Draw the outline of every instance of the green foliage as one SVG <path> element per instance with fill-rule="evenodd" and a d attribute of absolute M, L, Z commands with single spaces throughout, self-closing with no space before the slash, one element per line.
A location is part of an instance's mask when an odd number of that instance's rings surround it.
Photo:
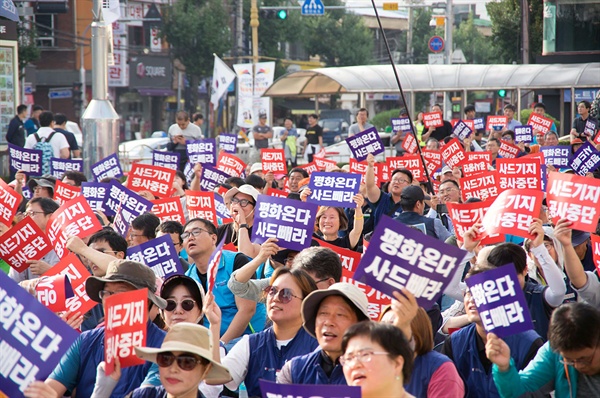
<path fill-rule="evenodd" d="M 527 124 L 528 121 L 530 116 L 533 111 L 532 109 L 522 109 L 520 113 L 520 122 L 523 124 Z M 555 123 L 557 131 L 560 131 L 560 121 L 552 116 L 546 113 L 545 112 L 544 117 L 545 117 L 552 120 Z"/>
<path fill-rule="evenodd" d="M 36 30 L 34 25 L 27 26 L 21 21 L 17 24 L 18 46 L 19 72 L 19 78 L 21 78 L 25 68 L 28 64 L 39 60 L 42 51 L 36 46 L 35 40 L 37 36 Z"/>
<path fill-rule="evenodd" d="M 453 32 L 453 40 L 455 48 L 462 49 L 468 64 L 491 64 L 498 63 L 499 59 L 496 53 L 496 50 L 491 38 L 484 36 L 477 28 L 474 24 L 473 16 L 471 13 L 468 19 L 460 24 Z"/>
<path fill-rule="evenodd" d="M 378 131 L 382 131 L 386 129 L 387 126 L 391 125 L 390 119 L 399 117 L 400 109 L 394 109 L 382 112 L 381 112 L 374 116 L 370 121 L 373 125 L 377 127 Z"/>

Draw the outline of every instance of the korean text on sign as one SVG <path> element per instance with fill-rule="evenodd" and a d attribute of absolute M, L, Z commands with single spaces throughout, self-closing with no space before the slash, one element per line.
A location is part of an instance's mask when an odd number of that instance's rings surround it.
<path fill-rule="evenodd" d="M 465 282 L 469 288 L 468 292 L 475 303 L 485 330 L 496 334 L 502 338 L 533 329 L 533 325 L 523 291 L 520 287 L 515 268 L 513 264 L 509 264 L 469 277 Z"/>
<path fill-rule="evenodd" d="M 600 152 L 587 140 L 576 152 L 573 157 L 570 161 L 570 167 L 579 175 L 584 176 L 588 173 L 594 172 L 600 164 Z"/>
<path fill-rule="evenodd" d="M 40 278 L 35 288 L 36 297 L 41 303 L 53 312 L 59 312 L 67 310 L 66 303 L 67 299 L 73 297 L 73 289 L 67 276 L 63 275 L 55 275 L 53 276 L 44 276 Z"/>
<path fill-rule="evenodd" d="M 570 146 L 558 146 L 553 146 L 541 147 L 540 150 L 543 154 L 546 165 L 552 165 L 558 168 L 561 167 L 567 167 L 569 163 L 570 153 Z"/>
<path fill-rule="evenodd" d="M 152 209 L 152 213 L 156 215 L 162 222 L 171 220 L 172 221 L 177 221 L 183 225 L 185 224 L 185 220 L 182 203 L 180 197 L 172 197 L 152 201 L 153 204 Z"/>
<path fill-rule="evenodd" d="M 481 202 L 465 203 L 447 203 L 448 213 L 452 221 L 455 230 L 455 234 L 459 243 L 459 247 L 462 246 L 463 238 L 464 234 L 476 223 L 481 221 L 492 204 L 495 199 L 489 199 Z M 490 244 L 505 242 L 505 236 L 502 234 L 494 234 L 484 237 L 481 241 L 481 245 L 484 246 Z"/>
<path fill-rule="evenodd" d="M 216 148 L 216 140 L 213 138 L 208 138 L 192 141 L 187 141 L 187 153 L 189 158 L 189 162 L 194 165 L 199 163 L 203 165 L 207 165 L 216 166 L 216 157 L 217 153 Z"/>
<path fill-rule="evenodd" d="M 353 279 L 363 282 L 388 295 L 405 287 L 415 295 L 420 306 L 429 309 L 442 293 L 446 285 L 451 279 L 464 256 L 464 252 L 456 247 L 441 243 L 437 239 L 426 235 L 388 217 L 384 216 L 376 227 L 366 252 L 363 256 Z"/>
<path fill-rule="evenodd" d="M 22 272 L 29 267 L 27 260 L 39 260 L 52 250 L 52 245 L 45 234 L 30 217 L 26 217 L 0 237 L 0 257 L 18 272 Z"/>
<path fill-rule="evenodd" d="M 94 211 L 99 211 L 103 212 L 107 216 L 113 216 L 114 212 L 109 208 L 103 206 L 106 196 L 110 187 L 109 183 L 87 182 L 83 182 L 81 186 L 81 195 L 86 198 L 87 202 Z"/>
<path fill-rule="evenodd" d="M 262 169 L 263 173 L 273 172 L 275 174 L 287 174 L 287 167 L 285 158 L 285 154 L 283 149 L 261 149 L 261 157 Z"/>
<path fill-rule="evenodd" d="M 384 152 L 384 147 L 376 128 L 373 127 L 351 137 L 346 138 L 346 141 L 355 159 L 359 161 L 365 160 L 369 153 L 376 155 Z"/>
<path fill-rule="evenodd" d="M 215 197 L 215 192 L 206 192 L 186 191 L 186 206 L 189 213 L 189 219 L 198 218 L 203 218 L 217 226 L 217 221 L 214 197 Z"/>
<path fill-rule="evenodd" d="M 179 166 L 180 157 L 180 153 L 160 151 L 154 150 L 152 153 L 152 165 L 177 170 Z"/>
<path fill-rule="evenodd" d="M 259 380 L 260 385 L 260 389 L 264 397 L 269 398 L 280 398 L 284 397 L 305 398 L 313 397 L 326 398 L 336 398 L 340 397 L 347 398 L 361 398 L 361 387 L 341 385 L 319 385 L 297 384 L 281 384 L 264 380 Z"/>
<path fill-rule="evenodd" d="M 515 143 L 532 143 L 533 141 L 533 131 L 532 126 L 528 125 L 525 125 L 521 126 L 517 126 L 514 128 L 515 138 Z"/>
<path fill-rule="evenodd" d="M 544 134 L 551 130 L 552 124 L 553 126 L 553 121 L 541 115 L 531 112 L 527 125 L 531 125 L 534 131 L 540 131 Z"/>
<path fill-rule="evenodd" d="M 514 158 L 518 157 L 519 153 L 521 152 L 519 147 L 515 145 L 513 145 L 505 141 L 501 141 L 501 143 L 500 147 L 498 151 L 498 156 L 504 158 Z"/>
<path fill-rule="evenodd" d="M 260 194 L 257 203 L 253 230 L 251 239 L 253 243 L 263 244 L 270 237 L 278 238 L 278 246 L 299 251 L 310 246 L 317 209 L 317 205 L 306 202 L 299 202 L 291 199 L 279 198 Z"/>
<path fill-rule="evenodd" d="M 451 168 L 458 167 L 462 165 L 466 160 L 466 155 L 462 145 L 460 143 L 457 138 L 454 138 L 444 146 L 441 151 L 442 157 L 447 165 Z"/>
<path fill-rule="evenodd" d="M 519 158 L 517 159 L 497 159 L 496 164 L 498 187 L 501 192 L 507 189 L 541 189 L 540 172 L 541 166 L 539 160 L 534 158 Z"/>
<path fill-rule="evenodd" d="M 467 158 L 466 162 L 462 164 L 462 171 L 464 176 L 470 176 L 474 175 L 488 171 L 491 164 L 491 152 L 484 151 L 486 152 L 466 152 Z"/>
<path fill-rule="evenodd" d="M 431 112 L 427 113 L 423 113 L 423 122 L 425 126 L 427 129 L 431 127 L 442 127 L 444 124 L 441 112 Z"/>
<path fill-rule="evenodd" d="M 237 157 L 231 154 L 226 153 L 222 153 L 219 155 L 218 162 L 216 168 L 226 174 L 231 176 L 240 177 L 245 172 L 246 164 Z"/>
<path fill-rule="evenodd" d="M 413 154 L 411 155 L 406 155 L 399 157 L 388 157 L 387 160 L 389 170 L 393 170 L 403 168 L 410 170 L 415 180 L 421 181 L 425 180 L 423 164 L 421 158 L 418 154 Z M 387 179 L 382 181 L 388 181 Z"/>
<path fill-rule="evenodd" d="M 202 170 L 202 176 L 200 186 L 203 191 L 212 191 L 219 185 L 224 183 L 231 176 L 217 169 L 213 168 L 209 166 L 205 166 Z"/>
<path fill-rule="evenodd" d="M 8 142 L 10 168 L 13 172 L 22 171 L 29 176 L 42 176 L 42 151 L 40 150 L 21 148 Z"/>
<path fill-rule="evenodd" d="M 491 198 L 495 198 L 499 193 L 498 188 L 498 171 L 490 171 L 471 176 L 461 178 L 460 183 L 461 193 L 463 201 L 465 201 L 472 197 L 478 198 L 484 200 Z"/>
<path fill-rule="evenodd" d="M 534 223 L 534 218 L 538 218 L 540 213 L 544 194 L 541 190 L 523 189 L 512 189 L 502 192 L 496 199 L 485 215 L 482 223 L 487 234 L 492 234 L 499 233 L 510 234 L 530 239 L 534 238 L 529 232 L 529 227 Z"/>
<path fill-rule="evenodd" d="M 18 207 L 23 199 L 16 191 L 5 183 L 4 180 L 0 179 L 0 222 L 9 227 L 11 227 L 14 216 L 16 214 Z"/>
<path fill-rule="evenodd" d="M 486 128 L 488 130 L 500 130 L 507 125 L 507 117 L 505 116 L 490 115 L 487 117 L 487 121 Z"/>
<path fill-rule="evenodd" d="M 311 195 L 307 199 L 308 202 L 312 202 L 322 206 L 347 207 L 353 208 L 357 206 L 352 197 L 357 194 L 360 187 L 361 176 L 358 174 L 340 173 L 315 172 L 311 174 L 310 181 L 308 186 L 311 191 Z"/>
<path fill-rule="evenodd" d="M 50 174 L 56 178 L 61 179 L 64 173 L 70 171 L 76 171 L 83 172 L 83 160 L 71 159 L 62 159 L 53 157 L 50 161 Z"/>
<path fill-rule="evenodd" d="M 26 387 L 35 380 L 45 380 L 58 364 L 63 355 L 77 338 L 78 333 L 36 300 L 36 298 L 18 285 L 4 273 L 0 271 L 0 352 L 2 356 L 0 363 L 0 390 L 9 397 L 21 397 Z"/>
<path fill-rule="evenodd" d="M 465 121 L 461 120 L 459 120 L 453 128 L 453 133 L 458 139 L 462 141 L 466 138 L 467 138 L 472 134 L 473 130 Z"/>
<path fill-rule="evenodd" d="M 221 149 L 228 153 L 233 154 L 237 153 L 236 152 L 237 142 L 238 138 L 236 134 L 226 134 L 222 133 L 220 134 L 219 135 L 219 149 Z"/>
<path fill-rule="evenodd" d="M 147 265 L 159 277 L 165 279 L 172 275 L 179 274 L 183 274 L 183 270 L 179 258 L 172 241 L 171 237 L 167 234 L 136 246 L 127 248 L 127 258 Z"/>
<path fill-rule="evenodd" d="M 118 178 L 124 175 L 123 174 L 119 161 L 119 160 L 116 154 L 112 154 L 96 163 L 91 166 L 91 170 L 96 182 L 100 182 L 103 178 Z"/>
<path fill-rule="evenodd" d="M 54 195 L 54 200 L 60 205 L 76 197 L 81 195 L 81 188 L 64 183 L 58 179 L 55 184 Z"/>
<path fill-rule="evenodd" d="M 119 210 L 122 215 L 122 221 L 125 225 L 119 227 L 118 230 L 120 234 L 125 234 L 132 220 L 142 214 L 150 211 L 153 205 L 151 202 L 115 181 L 111 181 L 103 206 L 104 207 L 110 209 L 115 215 Z"/>
<path fill-rule="evenodd" d="M 397 133 L 399 131 L 409 132 L 412 130 L 410 122 L 410 120 L 407 116 L 403 118 L 392 118 L 391 121 L 392 131 L 393 133 Z"/>
<path fill-rule="evenodd" d="M 176 170 L 163 167 L 137 163 L 135 163 L 129 173 L 128 186 L 133 192 L 138 192 L 146 190 L 151 192 L 155 196 L 161 198 L 166 197 L 171 195 L 173 182 L 176 174 Z"/>

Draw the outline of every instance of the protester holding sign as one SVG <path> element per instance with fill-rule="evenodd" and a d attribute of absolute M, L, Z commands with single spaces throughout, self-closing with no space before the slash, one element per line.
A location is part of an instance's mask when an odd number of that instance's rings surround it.
<path fill-rule="evenodd" d="M 403 212 L 394 219 L 406 225 L 412 226 L 427 235 L 444 241 L 452 236 L 448 229 L 443 225 L 441 220 L 437 218 L 430 218 L 423 215 L 425 207 L 425 200 L 431 200 L 429 196 L 424 194 L 423 190 L 419 186 L 411 185 L 406 187 L 402 191 L 400 204 Z"/>
<path fill-rule="evenodd" d="M 352 250 L 357 250 L 362 236 L 364 221 L 362 210 L 364 199 L 362 195 L 358 194 L 353 196 L 353 200 L 357 206 L 355 210 L 353 228 L 349 233 L 342 237 L 339 237 L 339 232 L 348 230 L 348 218 L 343 209 L 339 207 L 321 206 L 317 212 L 315 226 L 317 231 L 313 236 L 324 240 L 333 245 Z M 302 194 L 306 191 L 311 191 L 306 188 Z"/>
<path fill-rule="evenodd" d="M 252 258 L 254 258 L 260 249 L 260 245 L 253 244 L 250 239 L 254 222 L 255 207 L 258 199 L 259 193 L 254 187 L 248 184 L 244 184 L 239 188 L 231 188 L 225 195 L 223 199 L 233 219 L 233 222 L 221 225 L 217 228 L 218 240 L 225 239 L 224 244 L 233 243 L 238 250 Z"/>
<path fill-rule="evenodd" d="M 147 242 L 155 238 L 156 238 L 156 229 L 160 224 L 160 219 L 155 215 L 151 213 L 144 213 L 135 218 L 131 222 L 131 226 L 128 233 L 127 239 L 130 247 L 136 246 Z"/>

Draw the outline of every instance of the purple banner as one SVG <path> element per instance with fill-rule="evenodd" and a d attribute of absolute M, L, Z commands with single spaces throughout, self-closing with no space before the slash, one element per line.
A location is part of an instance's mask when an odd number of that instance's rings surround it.
<path fill-rule="evenodd" d="M 474 121 L 474 128 L 477 130 L 485 129 L 485 119 L 483 118 L 475 118 Z"/>
<path fill-rule="evenodd" d="M 83 182 L 81 186 L 81 193 L 86 199 L 92 210 L 96 211 L 100 211 L 107 216 L 112 216 L 116 213 L 109 208 L 104 206 L 104 201 L 105 203 L 107 193 L 111 185 L 107 183 L 91 182 Z"/>
<path fill-rule="evenodd" d="M 588 119 L 584 127 L 584 131 L 583 133 L 587 135 L 589 137 L 593 138 L 598 127 L 597 121 L 594 121 L 588 118 Z"/>
<path fill-rule="evenodd" d="M 262 244 L 270 237 L 274 237 L 280 240 L 276 243 L 281 247 L 293 250 L 300 251 L 305 248 L 310 246 L 315 224 L 315 219 L 318 207 L 314 204 L 290 199 L 264 195 L 259 195 L 257 202 L 251 241 L 255 243 Z"/>
<path fill-rule="evenodd" d="M 307 198 L 307 202 L 311 202 L 321 206 L 329 206 L 338 207 L 355 208 L 356 204 L 353 200 L 353 196 L 358 193 L 362 176 L 358 174 L 346 173 L 318 172 L 313 172 L 310 177 L 310 181 L 308 187 L 311 191 L 311 195 Z"/>
<path fill-rule="evenodd" d="M 391 119 L 392 131 L 393 133 L 397 133 L 399 131 L 410 132 L 411 128 L 410 121 L 408 117 L 403 117 L 405 118 L 393 118 Z"/>
<path fill-rule="evenodd" d="M 50 174 L 58 179 L 61 179 L 64 173 L 68 171 L 74 171 L 83 172 L 83 159 L 64 159 L 56 158 L 52 157 L 50 165 Z"/>
<path fill-rule="evenodd" d="M 123 172 L 122 171 L 119 160 L 116 154 L 112 154 L 96 163 L 91 166 L 91 170 L 94 177 L 95 181 L 99 182 L 105 178 L 119 178 L 123 176 Z"/>
<path fill-rule="evenodd" d="M 576 152 L 570 162 L 570 166 L 578 175 L 584 176 L 588 173 L 592 172 L 596 170 L 600 164 L 600 152 L 587 140 Z"/>
<path fill-rule="evenodd" d="M 42 150 L 27 149 L 8 143 L 10 169 L 15 172 L 22 171 L 28 176 L 42 176 Z"/>
<path fill-rule="evenodd" d="M 533 325 L 523 291 L 519 283 L 514 265 L 509 264 L 469 277 L 466 281 L 484 327 L 487 332 L 492 332 L 502 338 L 533 329 Z"/>
<path fill-rule="evenodd" d="M 156 276 L 165 279 L 172 275 L 184 273 L 177 253 L 171 238 L 169 234 L 167 234 L 144 243 L 127 249 L 127 259 L 133 260 L 145 264 L 152 269 Z"/>
<path fill-rule="evenodd" d="M 231 176 L 215 168 L 208 166 L 203 166 L 202 175 L 200 186 L 203 191 L 213 191 L 219 184 L 223 184 Z"/>
<path fill-rule="evenodd" d="M 228 153 L 232 154 L 236 154 L 237 150 L 237 146 L 238 138 L 236 134 L 228 134 L 220 133 L 219 136 L 219 149 L 223 150 Z"/>
<path fill-rule="evenodd" d="M 261 393 L 263 398 L 286 398 L 290 397 L 297 398 L 361 398 L 361 386 L 331 385 L 324 384 L 320 385 L 298 384 L 280 384 L 262 379 L 259 380 Z"/>
<path fill-rule="evenodd" d="M 20 397 L 29 384 L 36 380 L 45 380 L 51 373 L 59 362 L 63 355 L 77 338 L 79 334 L 37 300 L 35 297 L 19 286 L 3 272 L 0 272 L 0 351 L 2 355 L 0 377 L 0 390 L 9 397 Z"/>
<path fill-rule="evenodd" d="M 171 169 L 178 170 L 180 158 L 180 153 L 172 152 L 158 151 L 154 150 L 152 153 L 152 165 L 159 166 Z"/>
<path fill-rule="evenodd" d="M 231 219 L 231 216 L 229 211 L 227 208 L 221 195 L 217 194 L 216 193 L 214 197 L 215 199 L 215 208 L 217 215 L 217 217 L 221 219 L 221 220 L 226 219 Z"/>
<path fill-rule="evenodd" d="M 456 271 L 464 256 L 465 252 L 457 247 L 445 244 L 434 238 L 429 236 L 418 230 L 394 220 L 387 216 L 383 216 L 376 228 L 370 241 L 368 249 L 362 258 L 353 279 L 363 282 L 393 298 L 393 292 L 405 287 L 415 295 L 420 306 L 429 309 L 442 293 Z"/>
<path fill-rule="evenodd" d="M 545 165 L 552 165 L 558 168 L 566 167 L 569 165 L 570 155 L 570 146 L 562 146 L 553 146 L 541 147 L 540 150 L 544 155 Z"/>
<path fill-rule="evenodd" d="M 375 127 L 373 127 L 351 137 L 346 138 L 346 141 L 352 153 L 354 158 L 360 162 L 366 159 L 369 153 L 376 155 L 384 152 L 384 147 L 381 139 Z"/>
<path fill-rule="evenodd" d="M 524 125 L 520 126 L 516 126 L 514 129 L 515 137 L 515 143 L 532 143 L 533 141 L 533 131 L 532 126 L 528 125 Z"/>
<path fill-rule="evenodd" d="M 188 162 L 187 161 L 184 168 L 184 172 L 188 186 L 191 185 L 194 175 L 194 169 L 193 171 L 194 166 L 193 166 Z"/>
<path fill-rule="evenodd" d="M 466 138 L 467 138 L 471 135 L 473 131 L 472 130 L 463 120 L 459 120 L 454 126 L 452 131 L 455 136 L 461 141 L 462 141 Z"/>
<path fill-rule="evenodd" d="M 153 203 L 142 197 L 115 181 L 111 181 L 108 192 L 102 207 L 109 209 L 115 213 L 115 219 L 113 223 L 115 228 L 122 236 L 126 236 L 128 230 L 132 220 L 142 214 L 150 211 L 153 205 Z"/>
<path fill-rule="evenodd" d="M 25 199 L 30 200 L 33 196 L 32 192 L 29 189 L 27 185 L 26 185 L 22 187 L 22 194 Z"/>
<path fill-rule="evenodd" d="M 203 165 L 208 165 L 215 166 L 217 158 L 216 142 L 215 138 L 207 138 L 203 139 L 191 141 L 187 141 L 187 152 L 189 159 L 189 163 L 193 165 L 199 163 Z"/>

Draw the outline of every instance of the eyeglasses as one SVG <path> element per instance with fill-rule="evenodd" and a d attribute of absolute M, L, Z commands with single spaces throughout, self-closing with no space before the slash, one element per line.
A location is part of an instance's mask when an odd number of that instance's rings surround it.
<path fill-rule="evenodd" d="M 590 365 L 593 361 L 595 357 L 599 347 L 600 341 L 600 336 L 599 336 L 596 342 L 595 348 L 593 354 L 587 357 L 585 357 L 581 359 L 573 360 L 569 360 L 563 357 L 560 360 L 561 363 L 565 365 L 574 366 L 578 365 L 585 366 Z"/>
<path fill-rule="evenodd" d="M 191 354 L 183 354 L 176 356 L 170 352 L 163 352 L 157 354 L 156 361 L 159 367 L 170 367 L 176 359 L 179 368 L 185 371 L 190 371 L 194 369 L 198 364 L 202 364 L 202 360 L 195 356 Z"/>
<path fill-rule="evenodd" d="M 288 288 L 279 289 L 274 286 L 269 286 L 264 289 L 266 294 L 273 298 L 277 297 L 277 300 L 284 304 L 291 302 L 292 298 L 296 298 L 302 300 L 302 298 L 297 296 L 293 294 L 292 290 Z"/>
<path fill-rule="evenodd" d="M 355 361 L 356 361 L 362 364 L 366 363 L 371 362 L 373 355 L 389 355 L 389 353 L 387 352 L 365 351 L 361 351 L 354 354 L 349 354 L 343 355 L 339 357 L 339 361 L 342 366 L 346 366 Z"/>
<path fill-rule="evenodd" d="M 109 297 L 115 294 L 124 293 L 128 291 L 126 290 L 116 291 L 116 292 L 105 290 L 100 290 L 98 294 L 100 299 L 104 299 Z"/>
<path fill-rule="evenodd" d="M 457 190 L 457 188 L 453 187 L 455 188 L 449 188 L 440 190 L 437 192 L 441 195 L 449 194 L 451 192 L 455 190 Z"/>
<path fill-rule="evenodd" d="M 110 250 L 106 250 L 102 248 L 98 249 L 95 250 L 101 253 L 117 253 L 117 251 Z"/>
<path fill-rule="evenodd" d="M 323 282 L 324 282 L 330 279 L 331 278 L 327 277 L 319 280 L 316 280 L 315 283 L 316 284 Z"/>
<path fill-rule="evenodd" d="M 36 214 L 45 214 L 45 212 L 43 211 L 36 211 L 30 210 L 23 213 L 27 216 L 34 216 Z"/>
<path fill-rule="evenodd" d="M 394 183 L 399 183 L 408 184 L 411 182 L 405 179 L 392 179 L 391 182 Z"/>
<path fill-rule="evenodd" d="M 238 204 L 243 208 L 247 207 L 250 204 L 254 205 L 254 202 L 250 201 L 246 199 L 240 199 L 234 198 L 231 200 L 231 204 Z"/>
<path fill-rule="evenodd" d="M 185 299 L 180 302 L 178 302 L 174 300 L 168 299 L 167 304 L 165 308 L 165 311 L 171 312 L 175 310 L 176 309 L 178 304 L 181 304 L 181 308 L 185 311 L 188 312 L 192 310 L 196 304 L 195 300 L 189 299 Z"/>
<path fill-rule="evenodd" d="M 141 234 L 135 234 L 131 233 L 129 234 L 130 238 L 142 237 L 145 235 Z"/>
<path fill-rule="evenodd" d="M 192 231 L 182 233 L 181 235 L 181 239 L 185 241 L 187 239 L 191 236 L 196 237 L 198 237 L 203 231 L 209 234 L 211 233 L 207 230 L 202 228 L 195 228 L 191 230 Z"/>

